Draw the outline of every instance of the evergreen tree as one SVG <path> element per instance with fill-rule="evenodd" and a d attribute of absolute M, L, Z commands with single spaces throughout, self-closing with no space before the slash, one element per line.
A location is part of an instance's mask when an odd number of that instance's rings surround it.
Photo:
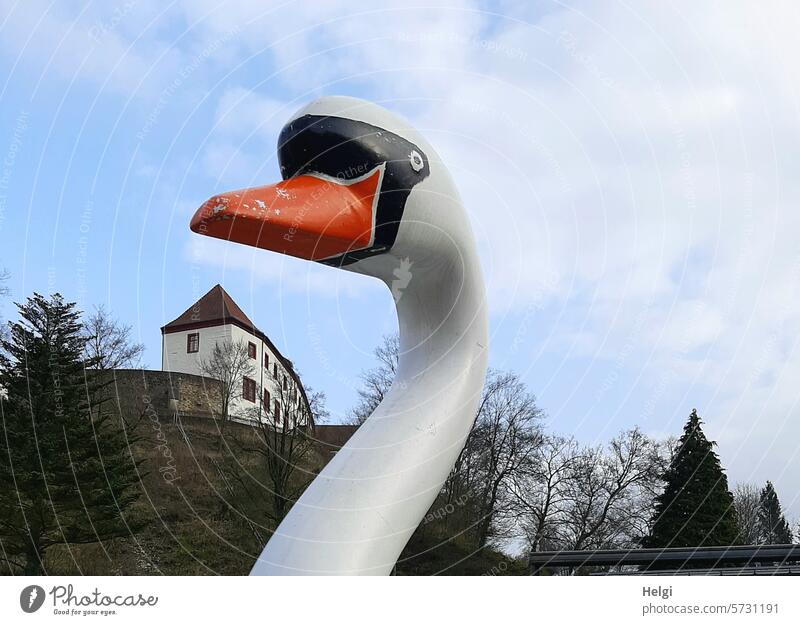
<path fill-rule="evenodd" d="M 131 458 L 125 430 L 110 425 L 109 416 L 96 401 L 100 392 L 96 375 L 87 376 L 82 356 L 86 340 L 82 335 L 78 312 L 58 294 L 48 298 L 36 294 L 18 306 L 21 320 L 9 324 L 9 334 L 0 341 L 0 385 L 7 395 L 0 402 L 2 429 L 0 434 L 0 557 L 11 571 L 21 570 L 25 574 L 45 573 L 45 552 L 54 545 L 99 542 L 130 534 L 131 528 L 126 521 L 126 512 L 136 495 L 134 486 L 138 481 L 135 465 Z"/>
<path fill-rule="evenodd" d="M 791 544 L 793 539 L 791 529 L 783 514 L 777 494 L 771 482 L 767 481 L 760 494 L 758 516 L 758 527 L 761 544 Z"/>
<path fill-rule="evenodd" d="M 701 428 L 701 421 L 694 409 L 684 428 L 684 432 L 679 441 L 673 458 L 663 478 L 666 483 L 664 491 L 656 499 L 651 533 L 643 541 L 644 547 L 690 547 L 735 544 L 738 531 L 732 495 L 729 490 L 726 476 L 713 449 L 715 443 L 706 438 Z"/>

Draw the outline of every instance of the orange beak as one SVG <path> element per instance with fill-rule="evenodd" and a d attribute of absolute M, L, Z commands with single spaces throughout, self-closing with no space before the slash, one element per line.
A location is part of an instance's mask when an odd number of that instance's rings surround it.
<path fill-rule="evenodd" d="M 374 243 L 375 214 L 384 168 L 380 167 L 354 181 L 325 179 L 312 175 L 300 175 L 269 186 L 250 188 L 214 196 L 203 204 L 193 216 L 190 227 L 194 232 L 311 260 L 321 260 L 370 247 Z"/>

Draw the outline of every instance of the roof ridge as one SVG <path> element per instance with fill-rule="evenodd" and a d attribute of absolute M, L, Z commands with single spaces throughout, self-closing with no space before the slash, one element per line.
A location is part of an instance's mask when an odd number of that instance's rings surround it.
<path fill-rule="evenodd" d="M 218 321 L 223 322 L 233 320 L 253 329 L 259 329 L 223 287 L 218 283 L 196 301 L 180 315 L 162 327 L 162 331 L 171 328 L 192 324 Z"/>

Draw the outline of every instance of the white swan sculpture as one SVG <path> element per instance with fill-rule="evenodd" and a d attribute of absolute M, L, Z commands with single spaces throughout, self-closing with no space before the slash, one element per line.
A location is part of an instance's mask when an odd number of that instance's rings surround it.
<path fill-rule="evenodd" d="M 283 181 L 271 186 L 246 189 L 213 197 L 196 212 L 190 228 L 196 232 L 323 263 L 378 278 L 392 290 L 397 306 L 401 350 L 396 380 L 380 405 L 305 491 L 270 540 L 250 573 L 256 575 L 317 574 L 389 574 L 405 545 L 441 489 L 472 426 L 486 372 L 488 334 L 484 287 L 474 237 L 451 176 L 430 145 L 405 121 L 373 103 L 346 97 L 323 97 L 300 110 L 281 131 L 278 152 Z"/>

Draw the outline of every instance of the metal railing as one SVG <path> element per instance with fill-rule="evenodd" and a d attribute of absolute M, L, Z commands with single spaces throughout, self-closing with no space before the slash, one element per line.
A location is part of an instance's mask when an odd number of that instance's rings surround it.
<path fill-rule="evenodd" d="M 701 570 L 712 571 L 705 574 L 757 574 L 744 572 L 763 567 L 763 574 L 777 574 L 779 569 L 788 569 L 784 574 L 797 574 L 800 570 L 800 545 L 744 545 L 740 546 L 722 546 L 687 548 L 656 548 L 623 550 L 555 551 L 533 552 L 529 557 L 529 563 L 533 574 L 539 574 L 546 569 L 574 569 L 588 567 L 616 567 L 637 566 L 637 570 L 628 572 L 634 574 L 701 574 Z"/>

